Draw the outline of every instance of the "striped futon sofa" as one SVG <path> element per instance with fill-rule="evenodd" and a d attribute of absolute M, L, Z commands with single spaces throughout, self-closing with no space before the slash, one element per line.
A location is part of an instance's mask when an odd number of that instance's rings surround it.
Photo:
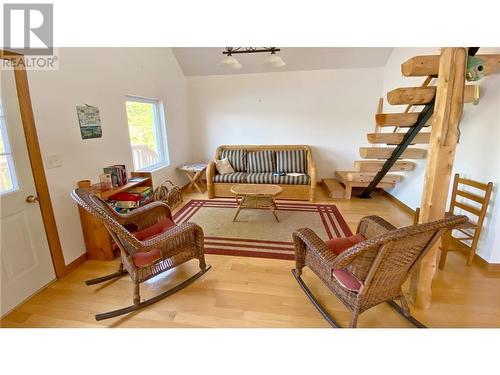
<path fill-rule="evenodd" d="M 281 186 L 283 191 L 280 195 L 280 199 L 293 199 L 314 201 L 316 189 L 316 169 L 309 146 L 301 145 L 225 145 L 217 147 L 215 159 L 221 159 L 228 158 L 235 172 L 230 174 L 218 174 L 213 161 L 209 163 L 207 170 L 208 197 L 232 197 L 230 190 L 232 186 L 239 183 L 252 184 L 276 184 Z M 275 176 L 274 172 L 295 173 L 304 173 L 300 176 Z"/>

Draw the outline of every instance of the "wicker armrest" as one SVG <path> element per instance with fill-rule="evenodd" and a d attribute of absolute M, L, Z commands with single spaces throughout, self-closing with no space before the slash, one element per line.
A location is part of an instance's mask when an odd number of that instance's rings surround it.
<path fill-rule="evenodd" d="M 172 220 L 172 215 L 169 206 L 162 202 L 153 202 L 143 206 L 135 209 L 128 213 L 124 214 L 116 213 L 119 221 L 122 225 L 133 224 L 137 225 L 139 230 L 149 227 L 155 224 L 164 219 L 168 219 Z"/>
<path fill-rule="evenodd" d="M 306 253 L 313 256 L 319 260 L 322 265 L 324 265 L 330 269 L 336 256 L 327 246 L 325 243 L 315 232 L 308 228 L 302 228 L 293 232 L 293 237 L 297 261 L 306 257 Z"/>
<path fill-rule="evenodd" d="M 213 160 L 208 163 L 206 171 L 206 179 L 207 183 L 212 183 L 215 175 L 215 163 Z"/>
<path fill-rule="evenodd" d="M 396 229 L 396 227 L 391 224 L 384 219 L 378 216 L 373 215 L 371 216 L 367 216 L 361 219 L 358 225 L 357 232 L 358 234 L 362 234 L 365 238 L 369 239 L 383 234 L 389 231 Z"/>
<path fill-rule="evenodd" d="M 141 242 L 145 249 L 146 250 L 163 247 L 169 243 L 178 246 L 174 240 L 180 237 L 184 237 L 186 241 L 193 241 L 198 246 L 202 248 L 203 246 L 203 238 L 204 236 L 202 228 L 196 224 L 191 222 L 188 222 L 171 228 L 161 234 L 147 240 Z"/>

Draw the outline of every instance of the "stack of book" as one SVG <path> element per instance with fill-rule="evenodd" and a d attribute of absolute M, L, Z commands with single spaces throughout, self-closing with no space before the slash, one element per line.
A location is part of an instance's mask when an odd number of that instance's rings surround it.
<path fill-rule="evenodd" d="M 123 185 L 127 183 L 127 178 L 126 169 L 125 165 L 112 165 L 114 166 L 110 166 L 103 168 L 104 174 L 109 174 L 111 177 L 112 186 L 114 187 L 118 187 Z"/>
<path fill-rule="evenodd" d="M 130 188 L 126 191 L 120 192 L 108 198 L 109 203 L 113 205 L 117 211 L 122 212 L 127 211 L 131 209 L 139 207 L 147 203 L 151 200 L 153 191 L 151 186 L 138 186 Z"/>

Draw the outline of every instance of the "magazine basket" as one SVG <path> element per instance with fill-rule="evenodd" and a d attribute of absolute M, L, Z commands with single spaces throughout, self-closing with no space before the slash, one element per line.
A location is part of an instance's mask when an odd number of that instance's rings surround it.
<path fill-rule="evenodd" d="M 155 189 L 153 197 L 155 201 L 161 201 L 165 203 L 170 207 L 173 208 L 180 204 L 182 200 L 182 196 L 181 189 L 170 180 L 165 180 Z"/>

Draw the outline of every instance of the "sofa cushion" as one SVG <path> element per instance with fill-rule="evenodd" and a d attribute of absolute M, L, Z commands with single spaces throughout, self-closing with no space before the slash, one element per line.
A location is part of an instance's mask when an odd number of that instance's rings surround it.
<path fill-rule="evenodd" d="M 214 160 L 216 169 L 219 174 L 223 174 L 234 173 L 235 171 L 227 158 L 219 160 Z"/>
<path fill-rule="evenodd" d="M 277 172 L 284 173 L 307 173 L 307 166 L 306 151 L 298 149 L 296 150 L 282 150 L 276 152 L 276 160 Z"/>
<path fill-rule="evenodd" d="M 276 170 L 275 161 L 275 152 L 272 150 L 262 150 L 264 151 L 248 152 L 247 157 L 247 172 L 252 173 L 258 173 L 273 172 Z"/>
<path fill-rule="evenodd" d="M 214 176 L 214 182 L 225 183 L 246 183 L 247 181 L 247 173 L 245 172 L 237 172 L 233 173 L 223 174 L 218 174 Z"/>
<path fill-rule="evenodd" d="M 268 173 L 248 173 L 247 178 L 247 183 L 258 184 L 273 184 L 274 182 L 274 177 L 273 173 L 272 173 L 266 172 Z"/>
<path fill-rule="evenodd" d="M 304 175 L 296 176 L 290 176 L 286 175 L 282 176 L 275 176 L 274 178 L 274 182 L 275 184 L 296 185 L 309 185 L 310 183 L 310 177 L 306 174 L 302 174 Z"/>
<path fill-rule="evenodd" d="M 234 150 L 230 149 L 224 149 L 221 153 L 220 159 L 228 159 L 231 165 L 236 172 L 246 172 L 247 162 L 247 149 L 238 149 Z"/>

